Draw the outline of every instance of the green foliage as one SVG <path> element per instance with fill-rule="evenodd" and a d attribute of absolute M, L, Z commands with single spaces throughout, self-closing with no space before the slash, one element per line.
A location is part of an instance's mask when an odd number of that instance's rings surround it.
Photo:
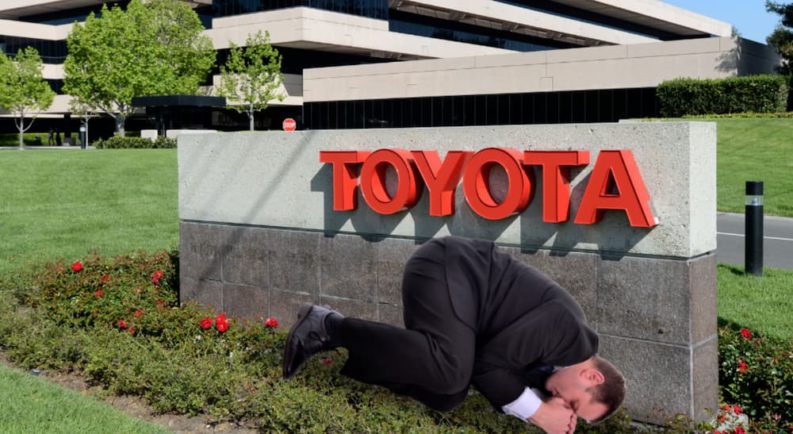
<path fill-rule="evenodd" d="M 793 74 L 793 3 L 789 4 L 783 4 L 775 2 L 771 0 L 767 0 L 766 5 L 767 11 L 775 13 L 781 16 L 780 22 L 772 34 L 768 36 L 767 40 L 768 44 L 774 47 L 783 59 L 780 72 L 790 75 Z"/>
<path fill-rule="evenodd" d="M 778 420 L 782 425 L 793 424 L 793 352 L 789 341 L 778 341 L 764 338 L 747 329 L 741 329 L 734 324 L 728 327 L 722 327 L 719 331 L 719 381 L 722 386 L 721 391 L 724 401 L 739 404 L 751 420 L 766 421 Z"/>
<path fill-rule="evenodd" d="M 100 139 L 94 142 L 93 145 L 96 149 L 167 149 L 176 148 L 176 139 L 159 136 L 154 140 L 146 138 L 136 137 L 113 136 L 107 139 Z"/>
<path fill-rule="evenodd" d="M 14 116 L 18 134 L 18 145 L 23 147 L 23 135 L 32 125 L 38 113 L 49 108 L 53 101 L 55 94 L 43 78 L 42 71 L 42 61 L 36 49 L 32 47 L 28 47 L 23 50 L 19 50 L 13 59 L 9 59 L 4 53 L 0 52 L 0 107 L 8 111 Z M 26 117 L 31 117 L 29 123 L 24 122 Z"/>
<path fill-rule="evenodd" d="M 784 112 L 787 106 L 788 90 L 788 85 L 785 77 L 772 75 L 758 75 L 756 76 L 734 77 L 723 79 L 693 79 L 683 78 L 662 82 L 657 89 L 657 93 L 661 106 L 661 112 L 663 116 L 676 117 L 687 115 L 696 115 L 753 112 Z"/>
<path fill-rule="evenodd" d="M 134 109 L 130 103 L 134 96 L 189 94 L 195 94 L 214 63 L 215 55 L 210 39 L 201 33 L 204 29 L 197 15 L 187 3 L 176 0 L 153 0 L 142 4 L 140 0 L 132 0 L 124 11 L 117 5 L 111 8 L 103 6 L 100 18 L 91 13 L 83 25 L 75 25 L 67 39 L 69 53 L 64 64 L 64 92 L 79 98 L 82 104 L 106 112 L 116 119 L 118 132 L 123 135 L 124 120 Z"/>
<path fill-rule="evenodd" d="M 245 47 L 241 48 L 232 43 L 226 64 L 221 66 L 221 84 L 218 91 L 220 95 L 226 97 L 229 103 L 229 108 L 248 114 L 250 126 L 250 131 L 254 129 L 254 113 L 266 109 L 272 99 L 281 101 L 286 97 L 281 93 L 277 91 L 282 83 L 281 68 L 282 57 L 269 41 L 269 33 L 262 34 L 258 32 L 248 36 Z"/>
<path fill-rule="evenodd" d="M 299 432 L 322 433 L 368 432 L 375 433 L 408 432 L 437 433 L 521 432 L 540 433 L 516 419 L 496 413 L 482 396 L 474 391 L 462 406 L 449 413 L 436 413 L 410 399 L 397 396 L 384 389 L 355 382 L 339 374 L 346 357 L 344 349 L 329 353 L 324 364 L 320 359 L 312 360 L 296 378 L 286 381 L 281 379 L 281 356 L 286 335 L 284 331 L 265 327 L 261 321 L 247 322 L 231 321 L 228 331 L 222 333 L 215 327 L 203 331 L 199 325 L 202 317 L 214 318 L 214 314 L 190 304 L 178 307 L 176 303 L 176 265 L 174 255 L 162 254 L 125 256 L 110 260 L 92 257 L 82 260 L 82 270 L 73 271 L 72 264 L 55 263 L 38 270 L 33 277 L 0 284 L 11 291 L 0 289 L 0 347 L 22 367 L 80 371 L 94 383 L 105 386 L 112 393 L 142 395 L 157 411 L 207 415 L 217 421 L 242 421 L 257 425 L 262 432 L 285 433 Z M 582 427 L 582 433 L 635 433 L 624 413 L 620 413 L 601 427 Z M 155 286 L 152 277 L 158 269 L 164 273 Z M 118 319 L 128 321 L 126 330 L 119 327 Z M 103 293 L 99 298 L 96 292 L 101 286 Z"/>

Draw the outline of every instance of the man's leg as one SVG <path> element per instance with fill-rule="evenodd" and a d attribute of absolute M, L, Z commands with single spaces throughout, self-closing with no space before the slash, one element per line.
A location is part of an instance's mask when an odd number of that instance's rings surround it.
<path fill-rule="evenodd" d="M 462 401 L 467 393 L 473 366 L 475 346 L 475 333 L 457 318 L 452 307 L 446 282 L 443 246 L 436 242 L 429 242 L 420 248 L 408 262 L 405 267 L 402 287 L 405 329 L 379 323 L 352 318 L 344 318 L 339 325 L 339 339 L 342 346 L 349 350 L 349 358 L 341 373 L 360 381 L 385 386 L 396 392 L 414 397 L 432 408 L 447 410 Z"/>

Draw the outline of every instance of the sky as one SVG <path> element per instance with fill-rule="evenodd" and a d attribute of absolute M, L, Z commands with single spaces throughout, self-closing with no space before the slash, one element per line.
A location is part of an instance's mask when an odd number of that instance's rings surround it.
<path fill-rule="evenodd" d="M 737 28 L 740 35 L 747 39 L 765 43 L 766 38 L 774 29 L 779 21 L 779 16 L 765 11 L 765 0 L 663 0 L 664 2 L 726 22 Z M 785 0 L 777 0 L 778 3 L 789 3 Z"/>

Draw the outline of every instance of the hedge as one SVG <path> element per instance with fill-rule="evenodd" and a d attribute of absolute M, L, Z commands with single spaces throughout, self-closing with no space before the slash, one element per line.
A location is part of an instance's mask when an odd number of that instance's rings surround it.
<path fill-rule="evenodd" d="M 97 149 L 153 149 L 176 148 L 176 139 L 158 136 L 156 140 L 151 140 L 147 138 L 135 137 L 130 137 L 114 136 L 107 139 L 101 139 L 93 142 L 93 146 Z"/>
<path fill-rule="evenodd" d="M 212 422 L 232 421 L 270 433 L 314 432 L 319 433 L 472 433 L 517 432 L 540 433 L 517 419 L 497 414 L 480 394 L 473 391 L 460 407 L 449 413 L 434 412 L 412 400 L 346 378 L 338 373 L 348 355 L 341 349 L 311 360 L 302 373 L 287 381 L 281 379 L 281 361 L 286 335 L 273 317 L 265 321 L 237 321 L 193 304 L 179 304 L 178 259 L 176 251 L 104 259 L 94 256 L 69 264 L 58 262 L 34 271 L 31 276 L 0 277 L 0 349 L 20 367 L 80 372 L 93 384 L 104 386 L 110 393 L 142 396 L 155 411 L 205 415 Z M 774 342 L 736 325 L 721 324 L 719 334 L 719 371 L 721 396 L 727 403 L 713 414 L 713 421 L 698 424 L 682 416 L 668 421 L 668 428 L 644 427 L 632 423 L 623 410 L 598 427 L 581 422 L 576 432 L 584 434 L 680 433 L 703 432 L 773 434 L 793 430 L 792 402 L 793 390 L 793 356 L 788 342 Z"/>
<path fill-rule="evenodd" d="M 788 77 L 777 75 L 758 75 L 720 79 L 696 79 L 684 78 L 662 82 L 657 89 L 657 95 L 660 102 L 662 115 L 668 117 L 677 117 L 689 115 L 720 114 L 750 112 L 765 113 L 786 111 L 788 100 Z"/>

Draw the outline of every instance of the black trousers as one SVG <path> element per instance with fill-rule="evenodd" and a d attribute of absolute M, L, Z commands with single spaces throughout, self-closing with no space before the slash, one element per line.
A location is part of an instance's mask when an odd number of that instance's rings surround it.
<path fill-rule="evenodd" d="M 443 245 L 432 240 L 419 248 L 405 265 L 402 290 L 405 329 L 381 323 L 346 317 L 340 325 L 340 337 L 343 346 L 348 349 L 349 359 L 342 370 L 343 374 L 359 381 L 384 386 L 396 393 L 413 397 L 431 408 L 442 411 L 450 410 L 462 402 L 467 395 L 474 364 L 476 334 L 471 328 L 459 320 L 453 310 L 446 281 Z"/>

